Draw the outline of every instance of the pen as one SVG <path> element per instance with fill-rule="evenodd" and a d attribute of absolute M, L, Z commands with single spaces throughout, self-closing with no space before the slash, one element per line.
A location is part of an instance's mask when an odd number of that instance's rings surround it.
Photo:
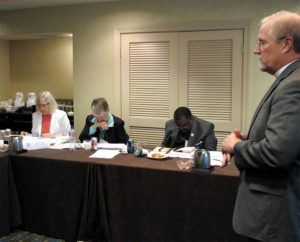
<path fill-rule="evenodd" d="M 203 143 L 203 141 L 201 139 L 200 142 L 196 144 L 195 143 L 195 147 L 200 148 L 200 145 L 204 144 Z"/>

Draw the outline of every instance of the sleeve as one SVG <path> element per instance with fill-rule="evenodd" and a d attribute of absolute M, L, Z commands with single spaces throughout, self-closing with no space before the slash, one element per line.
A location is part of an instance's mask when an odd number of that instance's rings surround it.
<path fill-rule="evenodd" d="M 161 144 L 162 147 L 169 147 L 170 145 L 170 138 L 171 138 L 168 131 L 168 122 L 166 122 L 165 125 L 165 134 L 163 140 Z"/>
<path fill-rule="evenodd" d="M 203 148 L 208 150 L 212 150 L 213 151 L 217 149 L 217 139 L 215 135 L 214 128 L 214 124 L 210 123 L 207 134 L 204 139 L 203 142 Z"/>
<path fill-rule="evenodd" d="M 95 136 L 96 132 L 96 129 L 94 133 L 90 133 L 90 127 L 91 127 L 93 123 L 90 121 L 90 117 L 88 116 L 87 115 L 85 125 L 79 137 L 79 139 L 82 143 L 84 139 L 90 139 Z"/>
<path fill-rule="evenodd" d="M 62 111 L 63 113 L 62 112 L 62 117 L 60 122 L 61 132 L 63 136 L 64 136 L 68 135 L 71 128 L 70 122 L 68 117 L 66 113 L 67 112 Z"/>
<path fill-rule="evenodd" d="M 122 143 L 126 144 L 129 138 L 128 134 L 127 134 L 124 125 L 125 127 L 125 122 L 123 120 L 119 119 L 117 126 L 116 134 L 118 138 L 118 142 L 121 143 Z"/>

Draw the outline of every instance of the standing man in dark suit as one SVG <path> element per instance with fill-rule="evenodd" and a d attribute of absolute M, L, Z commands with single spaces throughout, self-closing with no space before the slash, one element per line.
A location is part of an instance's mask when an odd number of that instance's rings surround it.
<path fill-rule="evenodd" d="M 236 130 L 225 138 L 222 149 L 224 153 L 223 165 L 225 166 L 232 156 L 240 172 L 240 181 L 233 218 L 233 227 L 237 233 L 247 236 L 252 241 L 300 242 L 300 236 L 300 124 L 300 15 L 290 12 L 282 11 L 262 19 L 258 35 L 258 41 L 253 53 L 259 56 L 261 70 L 275 76 L 276 79 L 258 106 L 251 123 L 248 135 L 244 139 L 240 132 Z"/>
<path fill-rule="evenodd" d="M 163 147 L 174 147 L 178 148 L 186 146 L 193 146 L 210 150 L 216 150 L 217 142 L 214 132 L 214 124 L 204 120 L 196 117 L 192 115 L 191 111 L 186 107 L 180 107 L 175 110 L 174 114 L 174 118 L 166 122 L 165 129 L 165 135 L 162 144 Z"/>

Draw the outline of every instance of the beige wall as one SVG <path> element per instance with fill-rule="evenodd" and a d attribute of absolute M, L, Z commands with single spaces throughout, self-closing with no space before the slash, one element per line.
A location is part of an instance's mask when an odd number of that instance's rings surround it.
<path fill-rule="evenodd" d="M 0 101 L 3 100 L 5 100 L 9 98 L 9 95 L 8 91 L 10 90 L 10 86 L 9 79 L 10 81 L 9 70 L 9 42 L 5 40 L 0 40 Z"/>
<path fill-rule="evenodd" d="M 48 39 L 39 39 L 17 40 L 9 41 L 10 51 L 9 50 L 10 60 L 10 89 L 8 93 L 13 100 L 16 92 L 23 92 L 25 97 L 29 92 L 33 92 L 37 93 L 44 90 L 48 90 L 57 98 L 61 98 L 68 99 L 73 98 L 73 47 L 71 38 L 52 38 Z"/>
<path fill-rule="evenodd" d="M 118 60 L 114 47 L 115 43 L 115 30 L 130 29 L 154 29 L 190 25 L 202 25 L 207 22 L 248 21 L 249 25 L 246 42 L 245 84 L 246 107 L 244 111 L 246 118 L 245 126 L 246 128 L 257 104 L 271 82 L 272 77 L 259 71 L 257 58 L 250 52 L 255 44 L 258 23 L 261 18 L 274 12 L 283 9 L 295 11 L 300 11 L 299 1 L 292 1 L 270 0 L 266 1 L 254 0 L 247 0 L 243 1 L 237 0 L 215 0 L 211 1 L 189 0 L 126 0 L 83 5 L 1 12 L 0 17 L 0 35 L 6 36 L 18 34 L 43 33 L 73 32 L 74 87 L 73 91 L 75 107 L 75 126 L 79 131 L 83 127 L 85 115 L 89 113 L 89 106 L 92 98 L 100 96 L 108 98 L 113 112 L 117 110 L 115 80 L 119 78 L 116 73 L 116 64 Z"/>

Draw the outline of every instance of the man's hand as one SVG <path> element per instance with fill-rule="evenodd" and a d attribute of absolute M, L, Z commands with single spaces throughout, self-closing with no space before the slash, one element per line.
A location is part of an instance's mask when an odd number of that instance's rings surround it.
<path fill-rule="evenodd" d="M 243 138 L 243 137 L 239 130 L 235 129 L 234 132 L 226 136 L 226 137 L 223 142 L 222 149 L 222 150 L 224 153 L 228 153 L 232 155 L 233 155 L 234 147 L 236 143 L 240 142 Z"/>
<path fill-rule="evenodd" d="M 223 158 L 221 162 L 221 166 L 220 167 L 222 168 L 228 165 L 231 161 L 232 155 L 228 153 L 223 153 Z"/>
<path fill-rule="evenodd" d="M 221 167 L 225 167 L 231 161 L 234 151 L 234 147 L 236 144 L 237 143 L 244 139 L 243 134 L 237 129 L 235 129 L 232 133 L 226 136 L 223 142 L 222 149 L 223 154 L 223 158 L 221 163 Z"/>

